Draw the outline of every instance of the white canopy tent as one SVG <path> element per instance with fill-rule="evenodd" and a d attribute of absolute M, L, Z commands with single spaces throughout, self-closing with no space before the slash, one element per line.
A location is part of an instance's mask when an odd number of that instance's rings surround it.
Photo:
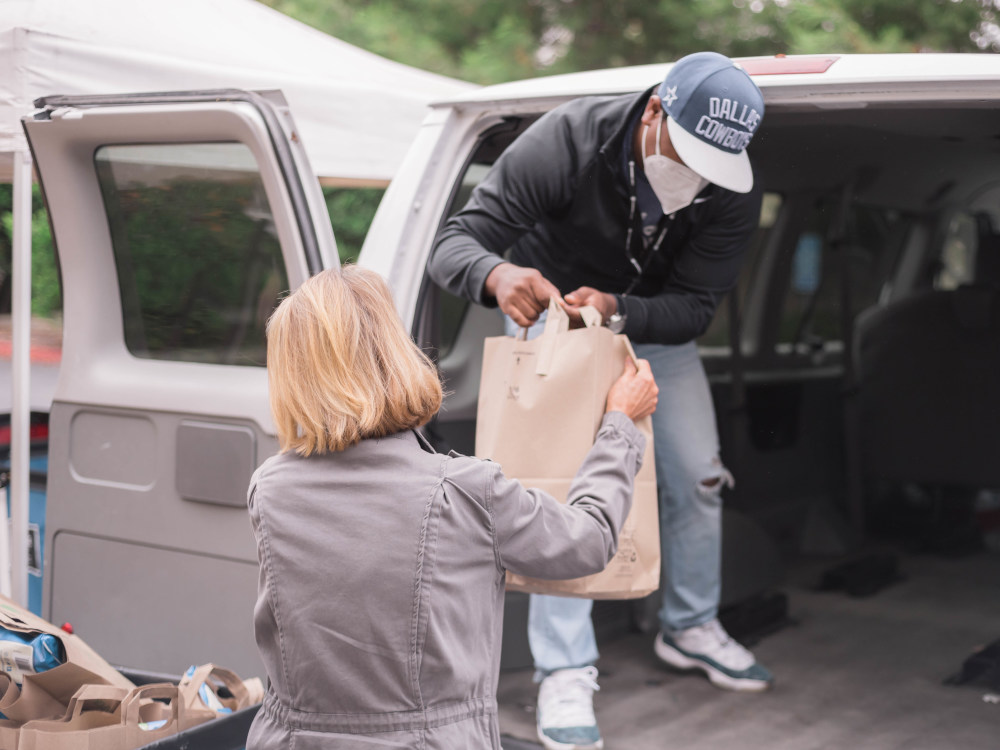
<path fill-rule="evenodd" d="M 85 95 L 228 88 L 282 90 L 288 102 L 315 172 L 323 181 L 351 185 L 384 185 L 390 180 L 420 125 L 430 101 L 453 96 L 471 85 L 402 65 L 354 47 L 289 18 L 253 0 L 0 0 L 0 182 L 13 182 L 14 203 L 12 306 L 13 310 L 10 510 L 12 523 L 8 555 L 6 534 L 0 532 L 0 561 L 10 559 L 10 568 L 0 564 L 0 590 L 26 605 L 29 472 L 31 201 L 32 166 L 20 119 L 34 110 L 33 100 L 46 95 Z"/>
<path fill-rule="evenodd" d="M 469 84 L 396 63 L 342 42 L 252 0 L 3 0 L 0 4 L 0 180 L 11 180 L 13 153 L 25 147 L 19 118 L 32 111 L 32 100 L 45 95 L 109 94 L 222 88 L 281 89 L 288 102 L 317 176 L 348 181 L 386 183 L 392 177 L 432 100 L 449 97 L 469 88 Z"/>

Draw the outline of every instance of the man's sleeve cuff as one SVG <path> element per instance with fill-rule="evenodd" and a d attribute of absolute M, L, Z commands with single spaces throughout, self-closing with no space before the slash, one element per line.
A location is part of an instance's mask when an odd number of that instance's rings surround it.
<path fill-rule="evenodd" d="M 494 268 L 506 261 L 502 257 L 490 254 L 490 255 L 477 260 L 469 271 L 469 279 L 471 288 L 478 290 L 476 301 L 480 304 L 487 307 L 497 307 L 497 302 L 495 298 L 486 294 L 485 289 L 485 281 Z"/>

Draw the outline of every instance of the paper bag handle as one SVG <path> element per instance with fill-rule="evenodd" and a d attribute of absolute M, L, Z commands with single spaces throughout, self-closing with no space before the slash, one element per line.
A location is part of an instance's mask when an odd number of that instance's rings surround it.
<path fill-rule="evenodd" d="M 536 374 L 544 376 L 550 373 L 557 342 L 557 336 L 569 330 L 569 316 L 553 296 L 550 301 L 544 329 L 540 337 L 541 345 L 536 366 Z"/>
<path fill-rule="evenodd" d="M 600 327 L 603 323 L 603 318 L 598 310 L 590 305 L 580 308 L 580 313 L 586 327 Z M 520 341 L 527 341 L 527 336 L 530 326 L 523 326 L 519 328 L 515 338 Z M 562 307 L 558 305 L 554 298 L 550 298 L 550 310 L 552 310 L 554 305 L 558 306 L 559 310 L 564 312 Z"/>
<path fill-rule="evenodd" d="M 558 335 L 569 330 L 569 316 L 555 298 L 551 298 L 543 332 L 541 336 L 542 344 L 537 363 L 536 370 L 537 375 L 546 375 L 550 372 L 556 348 L 556 339 Z M 603 317 L 597 309 L 591 306 L 585 306 L 579 309 L 586 328 L 600 327 L 603 322 Z M 624 338 L 628 354 L 638 369 L 638 360 L 628 339 Z M 526 328 L 522 331 L 526 335 Z"/>
<path fill-rule="evenodd" d="M 580 310 L 581 315 L 587 327 L 600 327 L 603 323 L 603 317 L 597 309 L 591 306 L 583 306 Z M 630 341 L 624 334 L 622 337 L 628 355 L 638 370 L 638 360 Z"/>
<path fill-rule="evenodd" d="M 549 312 L 545 319 L 545 328 L 541 334 L 542 347 L 538 354 L 538 363 L 535 368 L 535 375 L 548 375 L 552 368 L 552 361 L 556 351 L 556 339 L 559 335 L 569 330 L 569 316 L 554 296 L 549 301 Z M 599 328 L 604 321 L 603 317 L 597 308 L 587 305 L 580 308 L 580 315 L 586 328 Z M 639 368 L 639 360 L 628 338 L 623 335 L 622 339 L 625 343 L 625 350 L 635 366 Z M 528 328 L 522 328 L 518 338 L 523 341 L 527 336 Z"/>
<path fill-rule="evenodd" d="M 108 685 L 87 684 L 80 687 L 70 700 L 66 713 L 66 718 L 71 721 L 81 715 L 88 710 L 98 710 L 112 703 L 121 704 L 128 695 L 130 691 L 126 689 Z M 114 713 L 113 709 L 108 713 Z"/>
<path fill-rule="evenodd" d="M 257 677 L 253 677 L 243 681 L 248 693 L 247 701 L 248 705 L 254 705 L 262 702 L 264 698 L 266 690 L 261 679 Z"/>
<path fill-rule="evenodd" d="M 171 713 L 166 727 L 172 727 L 175 732 L 178 725 L 181 700 L 177 686 L 167 683 L 156 683 L 138 687 L 126 698 L 123 712 L 124 723 L 128 726 L 138 727 L 140 720 L 140 709 L 148 702 L 153 699 L 168 699 Z"/>
<path fill-rule="evenodd" d="M 9 674 L 5 673 L 0 673 L 0 713 L 2 713 L 3 709 L 13 704 L 20 696 L 20 690 L 16 683 L 11 679 Z"/>
<path fill-rule="evenodd" d="M 202 684 L 207 684 L 214 693 L 215 689 L 210 681 L 213 677 L 218 679 L 230 692 L 239 708 L 243 708 L 249 705 L 250 694 L 246 685 L 234 671 L 209 663 L 196 667 L 190 678 L 183 678 L 178 686 L 187 706 L 202 707 L 198 693 Z"/>
<path fill-rule="evenodd" d="M 599 311 L 594 307 L 589 305 L 580 308 L 580 313 L 586 327 L 590 328 L 599 327 L 603 324 L 603 317 Z"/>

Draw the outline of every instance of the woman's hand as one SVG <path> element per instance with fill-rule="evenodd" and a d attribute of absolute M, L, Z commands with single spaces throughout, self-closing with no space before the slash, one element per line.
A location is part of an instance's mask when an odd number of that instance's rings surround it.
<path fill-rule="evenodd" d="M 655 411 L 658 399 L 658 390 L 647 360 L 638 359 L 638 369 L 629 358 L 626 362 L 624 372 L 612 386 L 608 394 L 606 412 L 621 411 L 634 421 L 649 415 Z"/>

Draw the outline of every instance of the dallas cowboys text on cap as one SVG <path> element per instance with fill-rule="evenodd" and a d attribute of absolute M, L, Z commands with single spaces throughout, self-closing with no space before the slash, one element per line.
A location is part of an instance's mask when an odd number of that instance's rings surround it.
<path fill-rule="evenodd" d="M 736 154 L 745 149 L 762 118 L 764 107 L 760 91 L 742 68 L 725 56 L 711 51 L 687 55 L 674 65 L 660 89 L 660 97 L 666 113 L 686 131 L 715 146 Z"/>
<path fill-rule="evenodd" d="M 713 142 L 733 151 L 741 151 L 747 146 L 761 118 L 760 113 L 749 104 L 739 102 L 735 99 L 715 97 L 709 97 L 709 114 L 700 116 L 694 132 Z M 740 125 L 742 129 L 725 124 L 724 120 Z"/>
<path fill-rule="evenodd" d="M 761 91 L 746 72 L 737 63 L 718 53 L 702 52 L 686 56 L 673 65 L 658 91 L 667 122 L 667 129 L 674 148 L 685 164 L 702 177 L 717 185 L 742 193 L 749 192 L 753 185 L 753 175 L 746 149 L 763 118 L 764 103 Z"/>

